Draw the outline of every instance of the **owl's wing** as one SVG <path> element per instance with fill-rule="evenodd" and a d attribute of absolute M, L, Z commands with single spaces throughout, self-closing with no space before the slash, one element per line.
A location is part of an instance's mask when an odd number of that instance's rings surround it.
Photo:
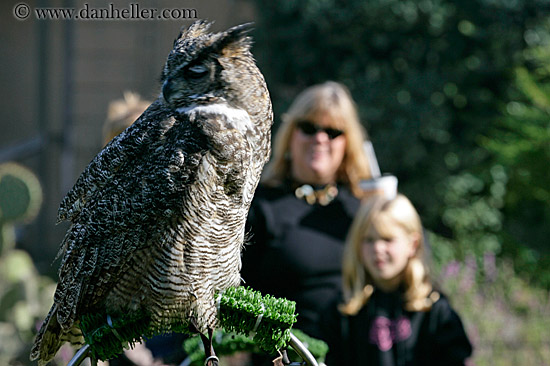
<path fill-rule="evenodd" d="M 64 198 L 59 207 L 57 221 L 58 223 L 67 220 L 73 220 L 92 197 L 112 180 L 119 168 L 128 161 L 133 159 L 145 149 L 150 140 L 158 137 L 162 130 L 160 124 L 169 118 L 168 112 L 163 107 L 161 101 L 157 100 L 128 128 L 109 143 L 98 153 L 81 174 L 73 187 Z"/>
<path fill-rule="evenodd" d="M 132 130 L 120 141 L 116 141 L 86 169 L 73 190 L 78 198 L 69 198 L 72 209 L 70 217 L 72 224 L 67 233 L 62 246 L 63 255 L 59 275 L 59 281 L 54 300 L 57 306 L 57 318 L 63 329 L 68 329 L 76 319 L 77 309 L 92 308 L 102 300 L 119 278 L 127 263 L 137 251 L 142 250 L 152 243 L 162 242 L 165 229 L 184 204 L 182 194 L 186 186 L 194 181 L 197 168 L 208 147 L 207 139 L 200 130 L 185 121 L 170 118 L 156 125 L 150 124 L 146 132 Z M 120 151 L 123 157 L 112 157 L 113 151 Z M 128 151 L 118 145 L 124 144 L 131 147 Z M 97 171 L 102 166 L 107 166 L 106 171 Z M 109 158 L 118 160 L 116 164 L 111 162 Z"/>

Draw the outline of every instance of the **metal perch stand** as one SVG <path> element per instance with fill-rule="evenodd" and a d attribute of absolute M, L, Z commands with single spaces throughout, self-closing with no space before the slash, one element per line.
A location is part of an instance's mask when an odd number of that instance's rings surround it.
<path fill-rule="evenodd" d="M 288 366 L 308 365 L 306 366 L 318 366 L 317 361 L 309 351 L 299 339 L 291 333 L 289 345 L 293 348 L 296 353 L 301 357 L 304 362 L 302 363 L 292 363 Z M 90 349 L 90 345 L 86 344 L 81 348 L 80 348 L 66 366 L 80 366 L 85 359 L 89 357 Z M 98 363 L 92 359 L 92 366 L 96 365 Z"/>
<path fill-rule="evenodd" d="M 303 344 L 300 340 L 298 340 L 295 335 L 291 333 L 290 338 L 291 336 L 289 344 L 294 350 L 302 359 L 305 363 L 305 365 L 312 366 L 318 366 L 318 364 L 316 360 L 306 347 Z M 295 363 L 290 364 L 295 366 Z"/>
<path fill-rule="evenodd" d="M 86 344 L 81 348 L 80 348 L 66 366 L 77 366 L 81 365 L 84 360 L 89 356 L 90 349 L 90 345 Z M 93 365 L 98 363 L 93 360 L 92 361 L 92 366 L 95 366 Z"/>

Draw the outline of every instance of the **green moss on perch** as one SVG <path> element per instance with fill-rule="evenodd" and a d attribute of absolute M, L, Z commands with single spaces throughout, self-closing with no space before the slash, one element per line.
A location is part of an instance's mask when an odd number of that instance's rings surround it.
<path fill-rule="evenodd" d="M 260 292 L 244 287 L 239 287 L 228 289 L 216 297 L 219 304 L 219 315 L 220 325 L 228 332 L 246 335 L 253 335 L 254 342 L 263 350 L 269 353 L 273 353 L 287 345 L 290 339 L 290 330 L 297 319 L 295 312 L 295 302 L 269 295 L 262 296 Z"/>

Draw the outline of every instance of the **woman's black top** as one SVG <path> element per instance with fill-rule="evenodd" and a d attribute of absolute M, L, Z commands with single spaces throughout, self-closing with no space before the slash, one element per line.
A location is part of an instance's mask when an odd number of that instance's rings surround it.
<path fill-rule="evenodd" d="M 295 196 L 293 186 L 273 188 L 262 186 L 258 187 L 249 213 L 247 225 L 248 242 L 243 251 L 243 266 L 241 274 L 246 285 L 265 294 L 286 298 L 297 303 L 298 323 L 294 326 L 314 337 L 322 337 L 318 325 L 320 313 L 341 289 L 341 266 L 343 249 L 347 233 L 360 202 L 346 187 L 338 186 L 339 192 L 335 199 L 326 206 L 315 204 L 311 205 Z"/>

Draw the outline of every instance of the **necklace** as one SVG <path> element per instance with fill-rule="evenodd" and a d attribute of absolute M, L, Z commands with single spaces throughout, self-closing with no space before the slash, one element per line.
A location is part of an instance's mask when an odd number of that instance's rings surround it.
<path fill-rule="evenodd" d="M 305 184 L 295 189 L 295 196 L 299 199 L 303 199 L 310 205 L 314 205 L 316 202 L 323 206 L 326 206 L 336 198 L 338 194 L 338 190 L 335 184 L 327 184 L 324 188 L 316 190 L 309 184 Z"/>

